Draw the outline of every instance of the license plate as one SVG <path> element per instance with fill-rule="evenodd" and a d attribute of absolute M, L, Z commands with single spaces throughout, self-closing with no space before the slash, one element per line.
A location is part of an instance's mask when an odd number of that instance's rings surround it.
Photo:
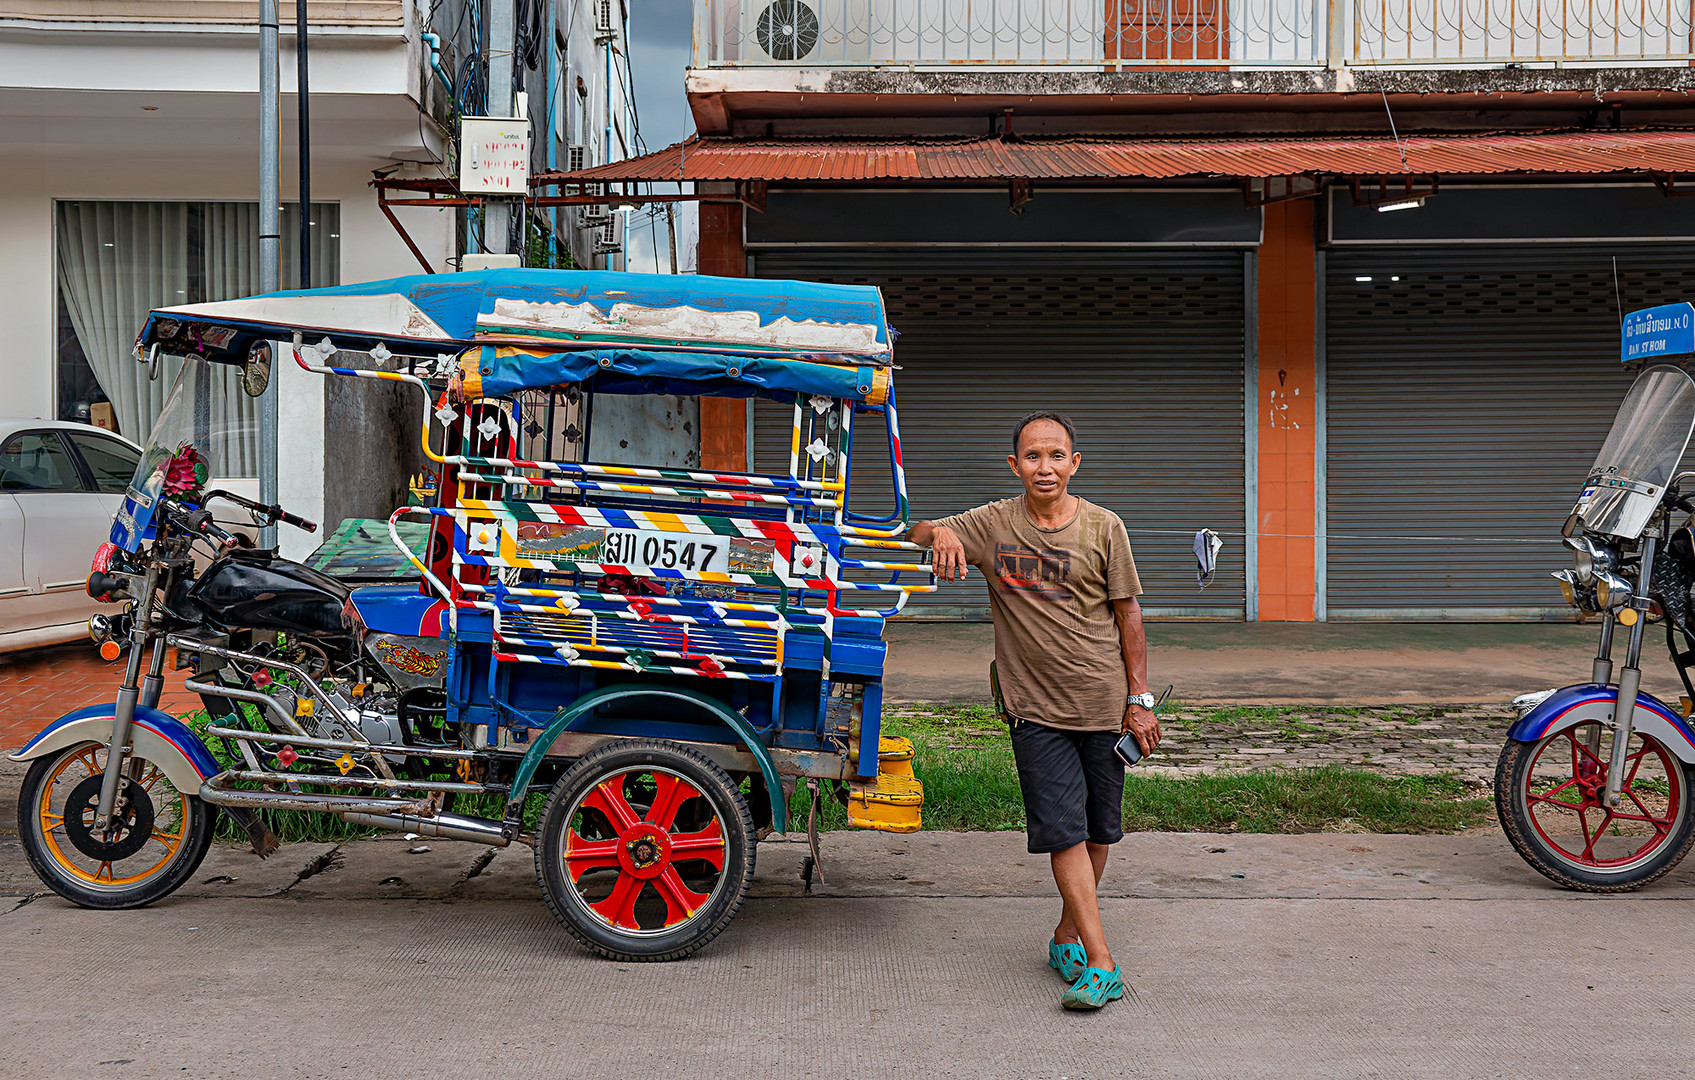
<path fill-rule="evenodd" d="M 627 530 L 607 529 L 601 562 L 636 569 L 644 568 L 674 570 L 695 573 L 727 573 L 730 569 L 730 537 L 700 536 L 645 530 Z"/>

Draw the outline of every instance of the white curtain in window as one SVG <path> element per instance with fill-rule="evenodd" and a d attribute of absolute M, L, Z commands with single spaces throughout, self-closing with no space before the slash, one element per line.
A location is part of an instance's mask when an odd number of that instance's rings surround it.
<path fill-rule="evenodd" d="M 187 203 L 91 202 L 57 203 L 57 277 L 75 332 L 99 383 L 113 405 L 121 432 L 144 441 L 171 385 L 169 378 L 149 381 L 147 368 L 132 356 L 133 345 L 150 309 L 186 302 L 188 285 Z"/>
<path fill-rule="evenodd" d="M 57 203 L 58 281 L 78 339 L 100 385 L 113 404 L 122 433 L 144 442 L 181 363 L 166 357 L 158 381 L 149 381 L 146 367 L 133 359 L 132 347 L 149 311 L 156 307 L 230 299 L 258 294 L 258 206 L 254 203 L 224 202 L 201 203 L 89 202 Z M 220 477 L 254 476 L 257 471 L 257 403 L 242 392 L 234 379 L 217 379 L 208 422 L 207 450 Z M 313 204 L 313 286 L 339 284 L 339 205 Z M 283 211 L 282 288 L 298 286 L 298 207 L 288 204 Z M 199 265 L 190 267 L 190 220 L 198 220 Z"/>

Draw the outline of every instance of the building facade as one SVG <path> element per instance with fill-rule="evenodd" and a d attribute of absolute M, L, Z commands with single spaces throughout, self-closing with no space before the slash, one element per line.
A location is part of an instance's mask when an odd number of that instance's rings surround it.
<path fill-rule="evenodd" d="M 903 446 L 915 514 L 934 517 L 1017 491 L 1004 462 L 1011 423 L 1033 407 L 1063 409 L 1079 420 L 1083 466 L 1074 489 L 1124 515 L 1156 615 L 1256 620 L 1569 618 L 1547 573 L 1568 562 L 1557 535 L 1630 378 L 1617 363 L 1619 311 L 1690 297 L 1695 205 L 1679 198 L 1695 173 L 1691 14 L 1632 0 L 1599 12 L 1514 0 L 1136 2 L 809 0 L 707 0 L 698 6 L 688 92 L 700 136 L 685 145 L 582 175 L 606 183 L 686 177 L 701 193 L 700 271 L 878 284 L 896 330 Z M 702 456 L 721 468 L 776 460 L 780 420 L 734 402 L 702 402 Z M 1189 541 L 1204 526 L 1227 541 L 1215 583 L 1198 588 Z M 982 592 L 954 588 L 911 610 L 942 617 L 982 617 Z"/>
<path fill-rule="evenodd" d="M 8 324 L 8 348 L 0 363 L 5 415 L 107 421 L 129 438 L 144 442 L 170 383 L 149 381 L 130 351 L 149 308 L 258 293 L 258 7 L 224 0 L 0 0 L 0 252 L 0 306 Z M 283 287 L 318 286 L 458 268 L 463 253 L 487 250 L 478 208 L 381 207 L 370 183 L 375 176 L 453 180 L 458 117 L 485 111 L 490 48 L 481 4 L 400 0 L 313 0 L 308 4 L 310 151 L 307 278 L 300 275 L 295 5 L 281 3 Z M 532 169 L 614 161 L 636 150 L 623 47 L 629 13 L 619 0 L 598 3 L 521 5 L 512 62 L 532 130 Z M 337 387 L 280 364 L 279 497 L 302 516 L 332 524 L 346 516 L 384 515 L 404 497 L 410 461 L 394 459 L 395 448 L 412 446 L 416 412 L 364 387 Z M 526 206 L 513 237 L 532 265 L 617 265 L 622 226 Z M 257 435 L 231 448 L 218 470 L 225 479 L 257 475 Z M 317 541 L 283 529 L 285 550 L 298 556 Z"/>

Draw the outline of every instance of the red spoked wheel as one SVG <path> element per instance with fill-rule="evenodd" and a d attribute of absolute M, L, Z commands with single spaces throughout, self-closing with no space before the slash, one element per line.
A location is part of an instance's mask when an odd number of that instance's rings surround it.
<path fill-rule="evenodd" d="M 607 957 L 624 960 L 666 960 L 682 958 L 704 946 L 734 918 L 751 883 L 754 861 L 753 825 L 746 801 L 732 779 L 711 760 L 690 748 L 655 740 L 634 740 L 605 747 L 581 759 L 559 779 L 544 808 L 536 850 L 537 873 L 551 911 L 574 937 Z"/>
<path fill-rule="evenodd" d="M 1532 867 L 1565 887 L 1598 892 L 1626 891 L 1649 883 L 1675 867 L 1695 841 L 1695 816 L 1690 805 L 1691 770 L 1654 737 L 1635 730 L 1626 748 L 1625 780 L 1617 807 L 1607 807 L 1602 800 L 1614 733 L 1597 722 L 1585 722 L 1532 743 L 1508 742 L 1497 768 L 1496 793 L 1499 816 L 1509 840 Z"/>

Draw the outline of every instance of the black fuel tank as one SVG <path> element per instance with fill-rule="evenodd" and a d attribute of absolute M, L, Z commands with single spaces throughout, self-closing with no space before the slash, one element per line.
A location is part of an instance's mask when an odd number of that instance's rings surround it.
<path fill-rule="evenodd" d="M 271 629 L 311 635 L 346 635 L 341 612 L 351 593 L 337 580 L 293 561 L 265 557 L 265 553 L 240 551 L 217 560 L 198 578 L 188 592 L 188 598 L 214 622 L 229 628 Z"/>

